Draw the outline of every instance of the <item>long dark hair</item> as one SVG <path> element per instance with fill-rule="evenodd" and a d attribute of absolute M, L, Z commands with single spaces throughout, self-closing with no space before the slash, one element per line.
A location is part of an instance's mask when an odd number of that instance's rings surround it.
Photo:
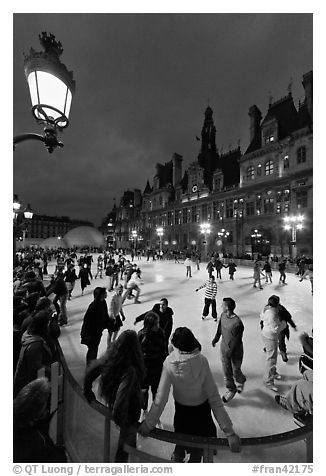
<path fill-rule="evenodd" d="M 159 318 L 158 314 L 152 311 L 150 311 L 146 313 L 144 319 L 144 329 L 146 333 L 148 333 L 152 331 L 152 329 L 156 323 Z"/>
<path fill-rule="evenodd" d="M 112 343 L 107 352 L 107 358 L 103 368 L 100 383 L 100 393 L 109 406 L 113 405 L 115 400 L 116 394 L 122 378 L 126 371 L 132 366 L 135 370 L 139 381 L 143 380 L 145 376 L 145 368 L 143 356 L 137 334 L 134 330 L 126 330 L 120 334 L 117 340 Z"/>
<path fill-rule="evenodd" d="M 185 327 L 178 327 L 174 332 L 172 336 L 171 341 L 172 345 L 178 349 L 183 352 L 192 352 L 197 349 L 200 351 L 201 349 L 201 345 L 192 332 L 189 328 Z"/>

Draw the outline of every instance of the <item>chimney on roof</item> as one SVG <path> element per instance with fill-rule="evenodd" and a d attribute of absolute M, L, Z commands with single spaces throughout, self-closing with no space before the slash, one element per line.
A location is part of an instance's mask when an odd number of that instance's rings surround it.
<path fill-rule="evenodd" d="M 262 116 L 261 112 L 256 105 L 254 105 L 249 108 L 249 112 L 248 114 L 250 118 L 250 144 L 254 138 L 260 135 L 261 131 L 260 124 L 262 117 Z"/>
<path fill-rule="evenodd" d="M 134 189 L 134 206 L 137 207 L 141 205 L 141 191 L 138 189 Z"/>
<path fill-rule="evenodd" d="M 173 164 L 173 186 L 175 189 L 177 185 L 178 186 L 182 178 L 182 156 L 176 153 L 174 153 L 172 158 Z"/>
<path fill-rule="evenodd" d="M 303 79 L 302 84 L 304 88 L 305 92 L 305 102 L 307 106 L 308 111 L 310 115 L 311 119 L 313 119 L 313 72 L 311 71 L 303 75 Z"/>

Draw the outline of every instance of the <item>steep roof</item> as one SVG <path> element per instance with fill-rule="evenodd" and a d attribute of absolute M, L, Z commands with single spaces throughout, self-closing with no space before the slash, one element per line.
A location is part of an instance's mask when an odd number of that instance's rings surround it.
<path fill-rule="evenodd" d="M 144 194 L 150 194 L 152 191 L 152 189 L 149 183 L 149 181 L 148 179 L 143 193 Z"/>
<path fill-rule="evenodd" d="M 306 102 L 303 103 L 303 104 L 299 106 L 298 115 L 298 124 L 299 128 L 303 128 L 312 125 L 312 119 L 309 113 Z"/>
<path fill-rule="evenodd" d="M 271 104 L 269 107 L 267 114 L 263 120 L 261 126 L 263 127 L 265 123 L 271 120 L 275 119 L 278 125 L 278 140 L 282 140 L 287 136 L 291 134 L 294 130 L 298 129 L 298 113 L 293 102 L 292 94 L 289 95 Z"/>
<path fill-rule="evenodd" d="M 249 145 L 249 146 L 246 151 L 245 154 L 247 154 L 254 151 L 259 149 L 262 147 L 261 134 L 256 134 L 253 139 Z"/>
<path fill-rule="evenodd" d="M 224 186 L 234 185 L 239 183 L 240 179 L 240 171 L 238 159 L 239 160 L 241 156 L 241 151 L 239 147 L 236 149 L 232 150 L 227 153 L 220 155 L 220 159 L 221 167 L 223 173 L 224 179 Z"/>

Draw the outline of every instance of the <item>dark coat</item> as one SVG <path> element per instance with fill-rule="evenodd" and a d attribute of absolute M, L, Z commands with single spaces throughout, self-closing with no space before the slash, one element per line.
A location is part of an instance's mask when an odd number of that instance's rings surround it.
<path fill-rule="evenodd" d="M 163 314 L 160 310 L 160 304 L 158 303 L 153 306 L 154 307 L 150 310 L 154 312 L 159 316 L 159 324 L 160 328 L 163 330 L 165 337 L 167 343 L 169 339 L 172 331 L 173 323 L 173 310 L 169 307 L 168 306 Z M 145 316 L 148 311 L 146 311 L 146 312 L 137 317 L 136 317 L 135 321 L 136 323 L 141 321 L 144 320 Z"/>
<path fill-rule="evenodd" d="M 111 406 L 113 419 L 115 423 L 121 427 L 127 427 L 132 425 L 136 425 L 140 417 L 142 405 L 142 398 L 141 385 L 137 377 L 136 371 L 133 367 L 129 367 L 121 377 L 114 402 Z M 89 400 L 96 398 L 92 391 L 92 382 L 101 375 L 105 366 L 107 363 L 107 356 L 105 355 L 102 357 L 94 361 L 86 371 L 84 383 L 84 391 L 85 397 Z"/>
<path fill-rule="evenodd" d="M 94 300 L 89 306 L 84 316 L 83 322 L 81 330 L 81 343 L 85 345 L 98 345 L 100 342 L 102 336 L 103 330 L 108 328 L 109 322 L 109 318 L 107 304 L 105 300 L 103 301 Z"/>
<path fill-rule="evenodd" d="M 19 427 L 18 425 L 14 425 L 13 430 L 13 463 L 67 463 L 67 458 L 63 447 L 55 445 L 47 433 L 45 433 L 38 429 L 35 425 L 27 427 Z"/>
<path fill-rule="evenodd" d="M 144 356 L 145 364 L 147 369 L 152 366 L 162 365 L 165 359 L 166 355 L 165 350 L 166 350 L 165 341 L 165 337 L 162 329 L 160 327 L 157 331 L 153 331 L 147 332 L 143 327 L 138 333 L 138 337 L 142 350 Z"/>
<path fill-rule="evenodd" d="M 41 336 L 36 334 L 32 335 L 26 331 L 22 337 L 22 345 L 18 362 L 14 378 L 14 396 L 29 382 L 37 378 L 37 374 L 38 370 L 44 367 L 48 378 L 50 375 L 50 366 L 54 361 L 54 357 L 45 339 Z"/>
<path fill-rule="evenodd" d="M 229 264 L 224 267 L 229 268 L 229 273 L 230 275 L 235 273 L 236 271 L 237 265 L 233 262 L 231 263 L 227 263 Z"/>
<path fill-rule="evenodd" d="M 69 283 L 75 282 L 78 278 L 76 274 L 76 273 L 75 269 L 68 269 L 64 274 L 64 280 L 67 282 L 71 282 Z"/>
<path fill-rule="evenodd" d="M 90 285 L 90 279 L 89 281 L 90 272 L 89 268 L 81 268 L 79 272 L 79 277 L 81 281 L 81 287 L 82 289 L 86 287 L 88 285 Z"/>
<path fill-rule="evenodd" d="M 27 290 L 29 294 L 30 294 L 37 292 L 41 298 L 42 295 L 43 296 L 45 296 L 46 292 L 45 288 L 43 284 L 40 280 L 36 279 L 33 279 L 23 284 L 22 288 L 25 290 Z"/>
<path fill-rule="evenodd" d="M 48 288 L 46 292 L 46 296 L 48 296 L 53 293 L 58 296 L 62 296 L 69 293 L 68 292 L 67 286 L 63 278 L 64 277 L 58 277 L 53 281 L 52 285 Z"/>

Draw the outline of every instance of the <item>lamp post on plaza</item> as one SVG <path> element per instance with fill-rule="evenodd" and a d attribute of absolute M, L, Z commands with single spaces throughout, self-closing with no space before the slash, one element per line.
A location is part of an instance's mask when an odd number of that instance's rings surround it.
<path fill-rule="evenodd" d="M 24 64 L 25 74 L 29 87 L 32 105 L 32 113 L 38 123 L 45 124 L 43 135 L 32 133 L 25 133 L 14 137 L 14 146 L 19 143 L 28 140 L 37 140 L 43 142 L 49 153 L 52 153 L 56 147 L 63 147 L 63 143 L 57 140 L 57 132 L 61 131 L 69 125 L 69 116 L 72 99 L 75 91 L 75 84 L 72 71 L 69 71 L 59 58 L 63 51 L 61 43 L 56 41 L 54 35 L 43 32 L 39 37 L 40 42 L 44 49 L 42 52 L 37 52 L 31 47 L 29 55 L 25 55 Z"/>
<path fill-rule="evenodd" d="M 15 264 L 16 252 L 16 241 L 19 229 L 23 234 L 23 246 L 25 249 L 25 244 L 26 234 L 28 227 L 29 223 L 33 216 L 33 211 L 31 208 L 30 204 L 27 205 L 23 212 L 20 211 L 21 207 L 21 203 L 20 202 L 17 194 L 14 194 L 13 203 L 13 254 L 14 262 Z"/>
<path fill-rule="evenodd" d="M 134 244 L 134 251 L 136 255 L 137 241 L 138 235 L 136 230 L 132 230 L 132 237 Z"/>
<path fill-rule="evenodd" d="M 164 234 L 164 230 L 163 227 L 158 227 L 157 229 L 156 227 L 156 232 L 159 238 L 160 250 L 161 252 L 162 250 L 162 239 Z"/>
<path fill-rule="evenodd" d="M 224 245 L 224 241 L 227 239 L 230 234 L 230 232 L 223 228 L 217 233 L 220 241 L 221 241 L 222 245 L 222 253 L 224 253 L 225 249 Z"/>
<path fill-rule="evenodd" d="M 243 238 L 243 216 L 244 202 L 243 198 L 238 198 L 240 199 L 234 199 L 234 207 L 235 227 L 236 249 L 236 256 L 238 259 L 239 255 L 239 234 L 241 237 L 241 253 L 243 253 L 242 236 Z M 239 231 L 239 229 L 239 217 L 241 220 L 241 226 Z"/>
<path fill-rule="evenodd" d="M 262 234 L 260 233 L 258 229 L 254 229 L 254 231 L 251 235 L 252 240 L 254 244 L 252 246 L 252 250 L 253 254 L 255 252 L 259 253 L 260 251 L 260 246 Z"/>
<path fill-rule="evenodd" d="M 207 257 L 208 248 L 207 239 L 207 234 L 208 236 L 211 232 L 211 224 L 209 223 L 204 223 L 200 224 L 200 233 L 204 235 L 204 238 L 203 243 L 205 247 L 205 260 Z"/>
<path fill-rule="evenodd" d="M 297 245 L 296 247 L 297 239 L 297 230 L 302 230 L 303 228 L 303 224 L 304 216 L 302 215 L 294 215 L 290 216 L 284 217 L 284 229 L 287 230 L 291 230 L 291 259 L 295 259 L 297 255 Z"/>

